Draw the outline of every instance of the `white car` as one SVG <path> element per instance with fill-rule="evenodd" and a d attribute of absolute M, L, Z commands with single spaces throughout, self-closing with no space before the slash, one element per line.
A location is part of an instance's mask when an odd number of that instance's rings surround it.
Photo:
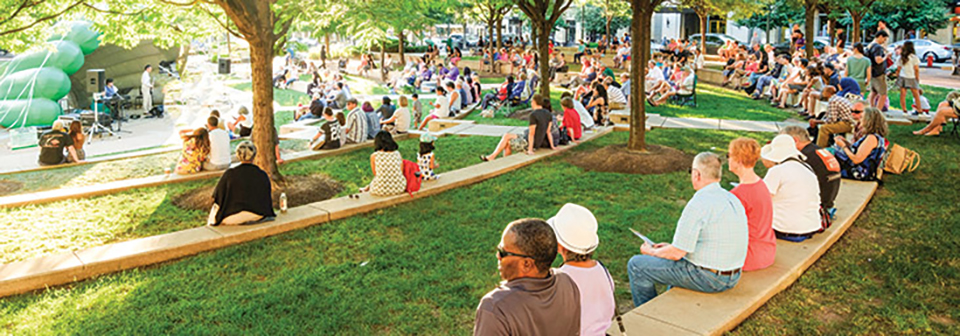
<path fill-rule="evenodd" d="M 888 47 L 888 52 L 894 52 L 896 47 L 902 46 L 904 42 L 909 41 L 913 42 L 916 53 L 922 62 L 925 62 L 929 56 L 933 56 L 935 62 L 946 62 L 952 59 L 953 53 L 952 46 L 944 45 L 925 39 L 909 39 L 891 43 Z"/>

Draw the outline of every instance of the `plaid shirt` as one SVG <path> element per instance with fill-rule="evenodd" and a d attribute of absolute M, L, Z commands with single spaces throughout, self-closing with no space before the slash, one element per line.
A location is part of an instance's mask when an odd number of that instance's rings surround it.
<path fill-rule="evenodd" d="M 851 113 L 852 105 L 848 100 L 835 94 L 828 101 L 828 109 L 823 121 L 828 124 L 840 122 L 853 122 L 853 118 Z"/>

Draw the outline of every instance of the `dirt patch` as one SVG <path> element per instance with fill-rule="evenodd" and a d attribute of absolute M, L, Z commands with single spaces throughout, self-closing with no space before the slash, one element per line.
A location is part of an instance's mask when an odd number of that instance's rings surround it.
<path fill-rule="evenodd" d="M 611 145 L 595 151 L 577 153 L 568 157 L 568 162 L 589 171 L 611 172 L 631 174 L 661 174 L 688 170 L 691 166 L 693 157 L 673 148 L 654 145 L 647 145 L 647 152 L 641 153 L 627 150 L 625 145 Z"/>
<path fill-rule="evenodd" d="M 274 190 L 272 194 L 273 208 L 279 208 L 279 198 L 282 191 L 287 194 L 289 208 L 329 199 L 344 189 L 342 185 L 326 176 L 320 175 L 310 175 L 308 176 L 286 176 L 286 188 Z M 180 208 L 194 210 L 209 211 L 213 204 L 212 196 L 215 186 L 209 186 L 192 190 L 173 197 L 171 202 Z"/>
<path fill-rule="evenodd" d="M 0 196 L 4 195 L 11 194 L 19 190 L 23 187 L 23 183 L 18 181 L 7 180 L 3 179 L 5 180 L 0 180 Z"/>
<path fill-rule="evenodd" d="M 956 321 L 949 317 L 944 315 L 934 315 L 929 318 L 929 319 L 934 322 L 943 325 L 948 326 L 952 326 L 956 324 Z"/>

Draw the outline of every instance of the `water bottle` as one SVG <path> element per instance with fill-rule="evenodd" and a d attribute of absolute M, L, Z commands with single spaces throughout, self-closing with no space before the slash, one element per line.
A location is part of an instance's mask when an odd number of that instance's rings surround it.
<path fill-rule="evenodd" d="M 285 193 L 281 193 L 279 202 L 280 204 L 280 209 L 282 213 L 286 213 L 288 208 L 288 202 L 287 197 Z"/>

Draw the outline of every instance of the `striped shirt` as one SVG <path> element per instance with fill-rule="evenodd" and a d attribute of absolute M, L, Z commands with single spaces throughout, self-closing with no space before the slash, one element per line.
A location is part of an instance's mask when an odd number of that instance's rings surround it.
<path fill-rule="evenodd" d="M 742 267 L 746 258 L 748 243 L 748 230 L 747 219 L 744 207 L 736 196 L 720 187 L 718 183 L 713 183 L 698 190 L 686 205 L 678 222 L 672 245 L 686 252 L 685 259 L 696 265 L 722 271 L 738 269 Z"/>

